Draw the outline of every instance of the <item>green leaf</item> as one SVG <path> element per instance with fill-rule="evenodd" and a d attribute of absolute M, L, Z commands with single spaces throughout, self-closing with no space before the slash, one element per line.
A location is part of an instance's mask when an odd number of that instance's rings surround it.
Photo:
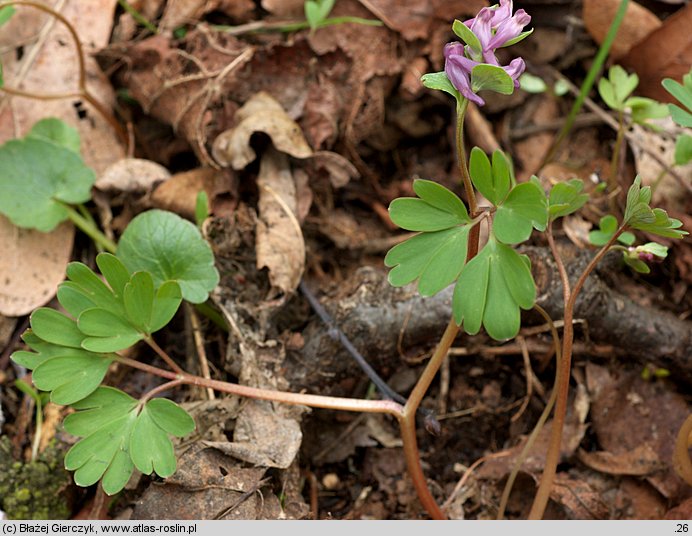
<path fill-rule="evenodd" d="M 689 233 L 679 229 L 683 223 L 676 219 L 668 217 L 667 213 L 663 209 L 657 208 L 652 210 L 649 206 L 651 195 L 651 191 L 649 187 L 641 188 L 641 177 L 637 176 L 634 181 L 628 192 L 623 224 L 627 225 L 632 228 L 671 238 L 681 238 Z"/>
<path fill-rule="evenodd" d="M 620 103 L 617 102 L 613 85 L 609 80 L 605 78 L 601 78 L 598 83 L 598 90 L 601 97 L 607 106 L 613 110 L 619 110 Z"/>
<path fill-rule="evenodd" d="M 646 126 L 653 127 L 653 125 L 648 123 L 649 120 L 663 118 L 669 115 L 668 106 L 649 98 L 635 96 L 627 99 L 624 104 L 624 107 L 631 110 L 631 117 L 633 122 Z"/>
<path fill-rule="evenodd" d="M 0 26 L 4 25 L 9 21 L 16 11 L 13 5 L 6 5 L 1 7 L 0 8 Z"/>
<path fill-rule="evenodd" d="M 502 205 L 497 208 L 493 222 L 493 231 L 498 240 L 507 244 L 516 244 L 527 240 L 531 234 L 533 228 L 542 231 L 546 228 L 548 217 L 548 206 L 546 196 L 540 187 L 535 182 L 528 182 L 517 185 L 513 188 Z"/>
<path fill-rule="evenodd" d="M 525 31 L 521 33 L 516 37 L 509 40 L 504 43 L 500 48 L 503 48 L 511 46 L 523 40 L 533 33 L 534 29 L 532 27 L 532 29 Z"/>
<path fill-rule="evenodd" d="M 36 336 L 32 329 L 27 329 L 22 335 L 22 339 L 32 351 L 19 351 L 15 352 L 11 355 L 11 359 L 16 363 L 32 371 L 42 363 L 51 358 L 66 353 L 66 347 L 47 342 Z"/>
<path fill-rule="evenodd" d="M 674 97 L 689 110 L 692 111 L 692 84 L 685 83 L 684 85 L 670 78 L 665 78 L 662 82 L 663 87 Z"/>
<path fill-rule="evenodd" d="M 179 285 L 173 281 L 167 281 L 158 288 L 154 300 L 150 324 L 150 333 L 154 333 L 168 324 L 178 310 L 182 300 L 182 294 Z"/>
<path fill-rule="evenodd" d="M 639 80 L 637 74 L 628 75 L 626 71 L 619 65 L 615 65 L 609 68 L 609 77 L 613 85 L 615 93 L 615 98 L 618 103 L 624 103 L 627 98 L 637 87 Z"/>
<path fill-rule="evenodd" d="M 65 457 L 65 465 L 68 470 L 76 470 L 75 481 L 80 486 L 92 485 L 101 478 L 103 487 L 107 494 L 111 495 L 123 490 L 135 467 L 148 475 L 155 471 L 159 476 L 168 477 L 175 471 L 176 460 L 168 434 L 183 436 L 194 430 L 194 422 L 188 414 L 173 402 L 163 399 L 149 400 L 139 412 L 139 403 L 127 394 L 113 388 L 101 387 L 88 397 L 74 405 L 78 412 L 70 415 L 64 421 L 65 428 L 70 434 L 85 437 L 70 449 Z"/>
<path fill-rule="evenodd" d="M 459 214 L 440 209 L 419 198 L 397 198 L 390 203 L 389 210 L 389 214 L 392 221 L 401 228 L 412 231 L 417 231 L 432 232 L 446 229 L 467 223 L 469 217 L 463 218 Z"/>
<path fill-rule="evenodd" d="M 55 118 L 47 118 L 39 121 L 35 124 L 27 135 L 27 138 L 32 138 L 50 142 L 76 153 L 80 154 L 80 138 L 78 130 Z"/>
<path fill-rule="evenodd" d="M 201 229 L 204 222 L 209 216 L 209 202 L 207 193 L 203 189 L 197 193 L 195 208 L 195 221 L 199 229 Z"/>
<path fill-rule="evenodd" d="M 29 137 L 22 140 L 11 140 L 0 147 L 0 191 L 4 192 L 0 197 L 0 212 L 6 216 L 17 226 L 36 229 L 43 232 L 49 232 L 69 216 L 63 204 L 75 204 L 84 202 L 90 199 L 92 186 L 96 177 L 93 171 L 84 164 L 80 156 L 72 151 L 48 141 Z"/>
<path fill-rule="evenodd" d="M 122 300 L 125 286 L 130 280 L 130 274 L 121 261 L 114 255 L 104 252 L 96 256 L 96 264 L 110 286 L 113 293 L 118 300 Z"/>
<path fill-rule="evenodd" d="M 389 282 L 394 286 L 403 286 L 417 279 L 419 292 L 425 296 L 433 295 L 445 288 L 457 279 L 464 265 L 467 253 L 467 243 L 470 226 L 464 225 L 436 232 L 424 233 L 417 235 L 394 247 L 387 254 L 384 261 L 386 266 L 393 267 L 388 276 Z"/>
<path fill-rule="evenodd" d="M 320 13 L 320 9 L 317 1 L 313 0 L 306 0 L 304 4 L 304 10 L 306 19 L 311 29 L 314 30 L 316 29 L 321 21 Z"/>
<path fill-rule="evenodd" d="M 676 139 L 675 154 L 675 165 L 682 166 L 692 161 L 692 136 L 686 134 L 682 134 Z"/>
<path fill-rule="evenodd" d="M 497 241 L 492 235 L 482 250 L 463 269 L 456 286 L 453 298 L 453 311 L 456 323 L 463 325 L 465 331 L 470 334 L 477 334 L 482 325 L 491 337 L 497 340 L 506 340 L 517 335 L 520 324 L 520 309 L 529 309 L 533 307 L 536 297 L 536 288 L 530 270 L 530 264 L 526 255 L 520 255 L 510 247 Z"/>
<path fill-rule="evenodd" d="M 492 166 L 486 154 L 479 147 L 474 147 L 471 152 L 470 159 L 469 170 L 473 184 L 483 196 L 496 206 L 501 204 L 506 198 L 511 186 L 511 175 L 510 166 L 505 156 L 501 151 L 497 150 L 492 154 Z"/>
<path fill-rule="evenodd" d="M 129 453 L 129 441 L 137 416 L 136 411 L 132 409 L 109 421 L 105 421 L 100 428 L 74 445 L 67 453 L 65 457 L 65 466 L 67 470 L 75 471 L 74 478 L 76 484 L 80 486 L 91 486 L 103 478 L 102 485 L 106 494 L 112 495 L 122 490 L 127 483 L 134 469 Z"/>
<path fill-rule="evenodd" d="M 692 128 L 692 114 L 684 110 L 678 106 L 673 104 L 668 104 L 669 111 L 674 122 L 683 127 L 688 128 Z"/>
<path fill-rule="evenodd" d="M 180 286 L 183 298 L 193 303 L 203 303 L 219 281 L 219 275 L 214 265 L 214 258 L 210 246 L 203 238 L 195 225 L 170 212 L 159 210 L 150 210 L 135 217 L 125 230 L 118 245 L 117 256 L 130 272 L 147 271 L 152 275 L 156 287 L 161 286 L 166 280 L 176 281 Z"/>
<path fill-rule="evenodd" d="M 452 28 L 453 32 L 467 45 L 477 54 L 482 54 L 482 47 L 479 39 L 462 21 L 456 20 L 453 23 Z"/>
<path fill-rule="evenodd" d="M 154 471 L 161 477 L 171 476 L 176 470 L 176 460 L 172 444 L 168 437 L 169 433 L 182 437 L 194 431 L 194 420 L 181 408 L 171 401 L 163 399 L 154 399 L 147 403 L 140 414 L 135 425 L 130 441 L 130 450 L 134 464 L 143 474 L 150 474 Z"/>
<path fill-rule="evenodd" d="M 617 230 L 618 226 L 617 219 L 611 215 L 606 215 L 600 219 L 599 226 L 599 230 L 594 230 L 589 233 L 589 241 L 596 246 L 603 246 L 610 240 Z"/>
<path fill-rule="evenodd" d="M 536 94 L 543 93 L 547 90 L 548 86 L 543 79 L 537 76 L 536 76 L 526 72 L 519 76 L 520 88 L 528 93 Z"/>
<path fill-rule="evenodd" d="M 51 391 L 51 401 L 57 404 L 66 405 L 79 401 L 86 397 L 99 387 L 113 360 L 112 356 L 99 354 L 77 349 L 65 348 L 63 354 L 48 359 L 36 367 L 33 372 L 32 379 L 37 388 L 44 391 Z"/>
<path fill-rule="evenodd" d="M 456 89 L 448 78 L 445 72 L 442 72 L 428 73 L 421 76 L 421 81 L 424 86 L 430 89 L 443 91 L 451 95 L 459 102 L 462 98 L 458 90 Z"/>
<path fill-rule="evenodd" d="M 514 90 L 514 82 L 510 75 L 502 68 L 498 66 L 486 64 L 479 64 L 472 69 L 471 76 L 471 88 L 474 93 L 483 90 L 489 90 L 508 95 L 512 94 Z"/>
<path fill-rule="evenodd" d="M 96 306 L 96 304 L 83 290 L 79 285 L 71 281 L 65 281 L 59 285 L 57 293 L 58 300 L 62 307 L 72 316 L 76 318 L 85 310 Z"/>
<path fill-rule="evenodd" d="M 430 205 L 438 209 L 449 213 L 455 215 L 460 222 L 470 222 L 466 207 L 458 196 L 448 189 L 436 182 L 427 180 L 418 179 L 413 182 L 414 192 L 424 201 Z"/>
<path fill-rule="evenodd" d="M 4 85 L 4 81 L 3 68 L 1 61 L 0 64 L 0 87 L 1 89 Z"/>
<path fill-rule="evenodd" d="M 580 179 L 572 179 L 568 181 L 555 184 L 550 191 L 548 204 L 550 221 L 573 213 L 580 209 L 589 199 L 589 195 L 581 193 L 584 187 L 584 182 Z"/>
<path fill-rule="evenodd" d="M 649 266 L 643 261 L 637 258 L 632 258 L 625 254 L 623 257 L 625 263 L 638 273 L 647 274 L 651 271 Z"/>
<path fill-rule="evenodd" d="M 87 337 L 82 342 L 82 347 L 93 352 L 116 352 L 129 347 L 144 338 L 144 334 L 122 317 L 102 308 L 91 308 L 81 313 L 78 319 L 79 328 Z"/>
<path fill-rule="evenodd" d="M 143 333 L 151 334 L 150 327 L 154 297 L 154 285 L 152 277 L 147 271 L 134 273 L 125 287 L 124 294 L 124 303 L 127 316 L 131 324 Z"/>
<path fill-rule="evenodd" d="M 63 346 L 75 348 L 80 348 L 85 335 L 79 329 L 75 321 L 55 310 L 48 308 L 39 308 L 32 313 L 30 317 L 30 321 L 33 333 L 44 341 Z"/>

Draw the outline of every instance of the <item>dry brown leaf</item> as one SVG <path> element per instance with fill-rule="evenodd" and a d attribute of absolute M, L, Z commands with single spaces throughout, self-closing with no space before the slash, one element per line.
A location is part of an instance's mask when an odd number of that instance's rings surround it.
<path fill-rule="evenodd" d="M 588 452 L 580 449 L 577 454 L 580 461 L 592 469 L 608 474 L 617 475 L 646 476 L 662 468 L 663 466 L 657 455 L 648 444 L 643 444 L 636 447 L 632 450 L 617 454 L 610 452 L 596 451 L 598 452 Z"/>
<path fill-rule="evenodd" d="M 226 14 L 233 19 L 240 21 L 247 20 L 255 9 L 254 1 L 250 0 L 168 0 L 160 24 L 160 29 L 170 31 L 186 23 L 197 23 L 207 13 L 217 10 Z"/>
<path fill-rule="evenodd" d="M 688 72 L 692 63 L 692 3 L 688 4 L 666 19 L 661 26 L 632 48 L 626 56 L 622 58 L 622 64 L 634 69 L 639 76 L 640 81 L 637 91 L 643 95 L 664 102 L 676 102 L 672 96 L 661 86 L 661 82 L 664 78 L 668 77 L 681 81 L 683 75 Z"/>
<path fill-rule="evenodd" d="M 35 9 L 22 7 L 0 31 L 0 43 L 7 52 L 1 57 L 6 85 L 31 92 L 58 94 L 77 92 L 78 64 L 75 47 L 67 28 L 48 15 Z M 77 128 L 81 134 L 82 155 L 86 163 L 98 173 L 124 156 L 124 150 L 116 133 L 101 115 L 88 104 L 77 98 L 38 101 L 22 97 L 0 98 L 0 141 L 24 135 L 38 120 L 48 117 L 56 117 Z M 116 0 L 95 0 L 87 2 L 68 0 L 60 13 L 74 25 L 84 47 L 87 85 L 95 98 L 107 109 L 111 108 L 115 99 L 112 87 L 93 59 L 92 54 L 107 44 L 110 37 Z M 33 44 L 44 27 L 50 30 L 45 40 L 39 38 L 40 49 L 36 52 L 27 43 Z M 24 55 L 17 55 L 17 49 L 22 46 Z M 27 36 L 28 40 L 21 40 L 21 36 Z"/>
<path fill-rule="evenodd" d="M 269 278 L 272 285 L 286 293 L 293 292 L 299 284 L 305 265 L 305 244 L 301 229 L 296 216 L 297 212 L 296 186 L 290 170 L 288 159 L 286 155 L 271 148 L 262 156 L 257 183 L 260 191 L 258 204 L 259 212 L 256 235 L 257 269 L 265 267 L 269 268 Z"/>
<path fill-rule="evenodd" d="M 313 154 L 298 124 L 289 117 L 278 102 L 266 92 L 259 92 L 245 103 L 235 114 L 236 127 L 224 132 L 217 137 L 213 145 L 213 155 L 217 162 L 223 166 L 230 166 L 234 169 L 238 170 L 242 169 L 256 158 L 256 154 L 250 145 L 250 137 L 257 132 L 263 132 L 271 138 L 275 148 L 296 158 L 307 158 Z"/>
<path fill-rule="evenodd" d="M 276 16 L 289 18 L 290 17 L 301 17 L 304 13 L 304 0 L 262 0 L 261 4 L 264 9 Z"/>
<path fill-rule="evenodd" d="M 155 162 L 149 160 L 136 158 L 124 158 L 111 165 L 100 175 L 95 184 L 96 187 L 102 190 L 107 190 L 119 192 L 145 192 L 149 191 L 158 183 L 166 181 L 171 176 L 169 171 L 161 165 Z"/>
<path fill-rule="evenodd" d="M 627 54 L 632 47 L 661 26 L 661 22 L 657 16 L 647 9 L 635 2 L 630 2 L 623 21 L 618 31 L 617 37 L 614 41 L 610 50 L 610 57 L 614 60 L 618 60 Z M 620 0 L 584 0 L 582 15 L 586 29 L 599 45 L 603 42 L 621 2 Z"/>
<path fill-rule="evenodd" d="M 591 486 L 589 482 L 585 480 L 566 473 L 559 473 L 555 476 L 555 480 L 551 490 L 550 497 L 565 509 L 568 519 L 587 520 L 604 520 L 609 518 L 609 507 L 603 500 L 601 491 Z"/>
<path fill-rule="evenodd" d="M 685 210 L 688 194 L 681 186 L 675 178 L 664 174 L 665 170 L 644 148 L 655 153 L 659 158 L 671 167 L 674 165 L 675 145 L 676 136 L 682 133 L 692 134 L 692 129 L 683 129 L 676 126 L 670 118 L 660 123 L 664 131 L 658 132 L 633 124 L 631 128 L 631 133 L 636 141 L 630 144 L 634 155 L 637 174 L 642 177 L 642 185 L 652 186 L 652 205 L 659 206 L 663 205 L 668 209 Z M 676 173 L 690 184 L 692 177 L 692 162 L 684 166 L 675 167 Z"/>
<path fill-rule="evenodd" d="M 152 206 L 175 212 L 189 219 L 194 219 L 197 195 L 201 191 L 206 191 L 209 200 L 209 204 L 213 212 L 214 199 L 221 193 L 228 190 L 229 181 L 226 172 L 208 168 L 199 168 L 175 174 L 168 180 L 157 187 L 151 196 Z"/>
<path fill-rule="evenodd" d="M 338 153 L 328 151 L 319 151 L 314 153 L 311 163 L 313 163 L 315 167 L 324 169 L 328 172 L 331 185 L 335 188 L 341 188 L 347 185 L 351 179 L 359 177 L 358 169 L 347 159 Z"/>
<path fill-rule="evenodd" d="M 207 446 L 246 462 L 263 467 L 288 468 L 295 458 L 300 448 L 302 438 L 302 434 L 299 422 L 292 418 L 281 415 L 272 408 L 271 402 L 250 400 L 244 406 L 236 421 L 232 442 L 202 442 Z"/>
<path fill-rule="evenodd" d="M 572 214 L 563 218 L 563 230 L 572 243 L 580 249 L 584 249 L 589 247 L 590 243 L 588 235 L 592 227 L 592 224 L 577 214 Z"/>
<path fill-rule="evenodd" d="M 27 314 L 51 300 L 56 293 L 58 284 L 63 281 L 66 266 L 71 256 L 74 233 L 74 226 L 69 222 L 63 222 L 53 232 L 45 233 L 16 227 L 3 216 L 0 216 L 0 249 L 3 253 L 0 257 L 0 314 L 8 316 L 19 316 Z"/>

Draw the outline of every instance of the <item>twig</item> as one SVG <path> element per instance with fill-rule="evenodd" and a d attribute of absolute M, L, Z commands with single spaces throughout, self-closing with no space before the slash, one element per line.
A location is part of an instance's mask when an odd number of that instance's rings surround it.
<path fill-rule="evenodd" d="M 517 340 L 521 349 L 523 358 L 526 378 L 527 391 L 523 401 L 518 411 L 510 419 L 511 422 L 516 422 L 526 410 L 530 401 L 533 391 L 533 376 L 528 348 L 524 337 L 518 335 Z"/>
<path fill-rule="evenodd" d="M 198 317 L 193 307 L 187 304 L 187 310 L 190 320 L 191 328 L 197 354 L 199 361 L 201 376 L 207 379 L 211 379 L 210 371 L 203 339 L 201 325 Z M 215 395 L 213 389 L 207 387 L 206 391 L 208 400 L 215 400 Z"/>

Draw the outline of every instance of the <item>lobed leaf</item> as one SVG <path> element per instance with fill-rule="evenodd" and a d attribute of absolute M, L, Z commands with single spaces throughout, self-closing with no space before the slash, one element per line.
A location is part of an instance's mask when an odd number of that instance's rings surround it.
<path fill-rule="evenodd" d="M 37 336 L 32 329 L 27 329 L 22 335 L 22 339 L 32 351 L 19 351 L 15 352 L 11 355 L 11 359 L 16 363 L 30 370 L 34 370 L 42 363 L 49 359 L 69 352 L 70 348 L 50 343 L 45 341 Z"/>
<path fill-rule="evenodd" d="M 96 307 L 107 310 L 118 316 L 123 316 L 125 312 L 121 296 L 116 296 L 111 288 L 103 282 L 99 276 L 83 263 L 77 262 L 72 262 L 67 265 L 66 273 L 67 277 L 74 284 L 66 286 L 71 290 L 67 293 L 79 292 Z M 82 312 L 74 313 L 68 310 L 72 314 L 76 317 Z"/>
<path fill-rule="evenodd" d="M 125 286 L 130 280 L 131 275 L 120 260 L 113 254 L 104 252 L 97 255 L 96 260 L 96 264 L 108 283 L 115 297 L 120 300 L 123 296 Z"/>
<path fill-rule="evenodd" d="M 468 223 L 470 219 L 463 203 L 455 194 L 446 188 L 432 181 L 416 180 L 413 185 L 415 191 L 421 197 L 417 198 L 397 198 L 390 203 L 389 210 L 390 217 L 395 224 L 404 229 L 412 231 L 433 232 Z"/>
<path fill-rule="evenodd" d="M 589 240 L 592 245 L 601 247 L 606 245 L 616 233 L 618 229 L 618 222 L 614 215 L 606 215 L 601 218 L 599 222 L 599 229 L 589 232 Z M 618 236 L 617 240 L 622 243 L 629 246 L 633 244 L 635 240 L 635 236 L 631 233 L 625 231 Z"/>
<path fill-rule="evenodd" d="M 548 218 L 548 205 L 546 197 L 542 189 L 534 181 L 517 185 L 511 191 L 503 203 L 498 207 L 493 220 L 493 231 L 498 240 L 507 244 L 516 244 L 527 240 L 531 234 L 533 228 L 542 231 L 546 229 Z"/>
<path fill-rule="evenodd" d="M 129 322 L 141 332 L 146 333 L 150 333 L 150 325 L 151 321 L 154 297 L 154 285 L 152 277 L 148 272 L 143 271 L 134 273 L 129 282 L 126 284 L 123 295 L 125 309 Z"/>
<path fill-rule="evenodd" d="M 39 308 L 32 313 L 30 317 L 30 324 L 35 335 L 47 342 L 62 346 L 76 348 L 80 348 L 83 340 L 85 336 L 79 329 L 76 322 L 72 319 L 53 309 L 47 308 Z"/>
<path fill-rule="evenodd" d="M 675 165 L 681 166 L 689 163 L 692 159 L 692 136 L 686 134 L 682 134 L 676 139 L 675 154 Z"/>
<path fill-rule="evenodd" d="M 474 93 L 483 90 L 491 90 L 506 95 L 511 95 L 514 90 L 514 81 L 510 75 L 501 67 L 495 65 L 485 64 L 481 64 L 474 66 L 471 72 L 471 88 Z"/>
<path fill-rule="evenodd" d="M 649 206 L 651 195 L 651 191 L 649 187 L 641 188 L 641 179 L 638 175 L 634 181 L 628 192 L 625 212 L 623 220 L 623 224 L 635 229 L 646 231 L 661 236 L 672 238 L 681 238 L 689 233 L 678 228 L 682 227 L 682 222 L 674 218 L 669 218 L 665 210 L 658 208 L 652 210 Z"/>
<path fill-rule="evenodd" d="M 35 386 L 39 389 L 45 391 L 51 391 L 51 401 L 57 404 L 68 405 L 83 399 L 96 390 L 103 380 L 113 360 L 112 356 L 93 353 L 85 350 L 64 348 L 64 353 L 48 359 L 37 366 L 33 372 L 32 379 Z"/>
<path fill-rule="evenodd" d="M 474 147 L 471 152 L 469 166 L 469 170 L 473 184 L 483 196 L 496 206 L 500 205 L 505 199 L 510 190 L 512 184 L 511 175 L 511 168 L 505 156 L 501 151 L 497 150 L 492 154 L 492 165 L 486 154 L 479 147 Z"/>
<path fill-rule="evenodd" d="M 68 125 L 59 119 L 55 118 L 47 118 L 39 121 L 33 126 L 27 135 L 28 138 L 34 138 L 50 142 L 78 154 L 80 153 L 80 138 L 78 130 Z"/>
<path fill-rule="evenodd" d="M 580 209 L 589 199 L 589 195 L 582 193 L 584 186 L 582 179 L 572 179 L 568 181 L 555 184 L 552 188 L 549 195 L 548 204 L 549 217 L 551 221 L 556 219 L 573 213 Z"/>
<path fill-rule="evenodd" d="M 450 81 L 444 71 L 440 72 L 430 73 L 425 74 L 421 77 L 421 81 L 424 86 L 430 89 L 443 91 L 451 95 L 459 102 L 462 98 L 459 92 Z"/>
<path fill-rule="evenodd" d="M 530 270 L 530 263 L 526 255 L 520 255 L 512 248 L 497 241 L 492 235 L 482 250 L 463 269 L 455 288 L 452 307 L 456 323 L 463 325 L 465 331 L 470 334 L 477 334 L 482 325 L 491 337 L 497 340 L 505 340 L 517 335 L 520 324 L 520 309 L 529 309 L 533 307 L 536 297 L 536 288 Z"/>
<path fill-rule="evenodd" d="M 70 434 L 85 437 L 70 449 L 65 457 L 65 465 L 68 470 L 75 470 L 75 483 L 86 487 L 102 479 L 103 490 L 110 495 L 119 492 L 128 481 L 135 467 L 147 475 L 155 472 L 162 477 L 170 476 L 176 470 L 176 458 L 168 434 L 182 436 L 194 431 L 194 422 L 187 412 L 169 400 L 155 399 L 148 401 L 143 407 L 133 398 L 117 389 L 101 387 L 88 397 L 73 406 L 79 411 L 65 418 L 64 427 Z"/>
<path fill-rule="evenodd" d="M 125 230 L 118 245 L 117 256 L 130 272 L 147 271 L 152 275 L 155 287 L 159 287 L 166 281 L 174 281 L 178 283 L 184 299 L 193 303 L 200 303 L 206 300 L 219 281 L 219 275 L 214 265 L 214 258 L 210 247 L 195 225 L 170 212 L 159 210 L 150 210 L 135 217 Z"/>
<path fill-rule="evenodd" d="M 77 323 L 82 333 L 87 336 L 81 343 L 82 347 L 93 352 L 114 352 L 126 349 L 145 337 L 145 334 L 132 325 L 126 318 L 101 308 L 92 308 L 84 311 L 79 315 Z"/>

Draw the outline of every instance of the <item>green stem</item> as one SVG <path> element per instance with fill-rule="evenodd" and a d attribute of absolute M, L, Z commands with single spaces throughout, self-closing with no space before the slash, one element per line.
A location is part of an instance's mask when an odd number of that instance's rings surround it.
<path fill-rule="evenodd" d="M 596 78 L 600 72 L 618 32 L 620 26 L 625 16 L 629 0 L 621 0 L 621 2 L 604 40 L 600 47 L 596 56 L 580 88 L 580 91 L 561 130 L 542 162 L 539 169 L 542 169 L 548 162 L 552 161 L 558 150 L 570 131 L 576 118 L 579 113 L 588 94 L 592 88 Z"/>
<path fill-rule="evenodd" d="M 566 417 L 571 369 L 571 362 L 574 332 L 573 327 L 573 315 L 577 297 L 587 278 L 625 228 L 621 226 L 611 238 L 608 243 L 603 246 L 585 268 L 572 290 L 564 264 L 555 243 L 550 225 L 547 231 L 548 242 L 559 272 L 563 286 L 564 312 L 564 319 L 562 353 L 562 362 L 559 369 L 556 381 L 557 396 L 548 449 L 544 469 L 536 496 L 529 514 L 529 520 L 538 520 L 542 518 L 548 502 L 560 457 L 562 435 Z"/>
<path fill-rule="evenodd" d="M 77 227 L 88 236 L 97 244 L 104 248 L 108 252 L 115 254 L 117 248 L 116 244 L 102 233 L 96 226 L 96 225 L 85 218 L 76 210 L 71 206 L 63 204 L 63 206 L 67 212 L 69 218 L 74 224 Z"/>
<path fill-rule="evenodd" d="M 291 22 L 286 22 L 282 21 L 270 22 L 259 21 L 237 26 L 219 25 L 213 25 L 212 28 L 218 31 L 230 33 L 233 35 L 240 35 L 245 33 L 275 31 L 287 33 L 311 28 L 307 21 Z M 317 29 L 339 24 L 350 23 L 372 26 L 381 26 L 384 24 L 379 20 L 371 19 L 367 19 L 351 16 L 343 16 L 339 17 L 333 17 L 324 19 L 317 24 Z"/>
<path fill-rule="evenodd" d="M 118 0 L 118 4 L 129 14 L 130 14 L 135 21 L 148 30 L 155 34 L 159 33 L 157 27 L 147 19 L 142 14 L 129 4 L 128 0 Z"/>

